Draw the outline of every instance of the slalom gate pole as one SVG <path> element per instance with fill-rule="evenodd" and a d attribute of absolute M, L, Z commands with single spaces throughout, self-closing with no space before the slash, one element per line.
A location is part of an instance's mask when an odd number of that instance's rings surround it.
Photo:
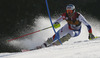
<path fill-rule="evenodd" d="M 6 41 L 8 42 L 21 38 L 32 34 L 42 31 L 53 27 L 51 26 L 46 28 L 45 28 L 34 32 L 23 35 L 12 39 Z"/>
<path fill-rule="evenodd" d="M 45 0 L 46 4 L 49 17 L 52 27 L 55 33 L 55 35 L 60 36 L 58 35 L 57 34 L 54 28 L 51 18 L 49 9 L 47 0 Z M 60 44 L 62 44 L 62 41 L 61 43 L 60 38 L 56 38 L 59 40 Z"/>

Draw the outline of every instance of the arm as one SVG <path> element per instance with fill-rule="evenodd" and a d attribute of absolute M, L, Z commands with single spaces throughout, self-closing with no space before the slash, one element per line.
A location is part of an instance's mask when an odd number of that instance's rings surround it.
<path fill-rule="evenodd" d="M 81 21 L 85 26 L 86 24 L 89 34 L 89 38 L 88 36 L 89 40 L 90 40 L 95 38 L 93 34 L 92 33 L 92 28 L 91 27 L 85 18 L 80 14 L 79 17 L 79 21 Z"/>
<path fill-rule="evenodd" d="M 63 20 L 61 15 L 53 24 L 54 28 L 59 28 L 60 26 L 60 22 Z"/>
<path fill-rule="evenodd" d="M 56 28 L 60 27 L 60 24 L 59 23 L 65 19 L 65 13 L 59 17 L 53 24 L 54 27 Z"/>
<path fill-rule="evenodd" d="M 66 18 L 66 13 L 64 13 L 53 23 L 57 22 L 60 23 L 62 21 Z"/>
<path fill-rule="evenodd" d="M 62 20 L 63 22 L 63 16 L 60 16 L 53 24 L 57 22 L 60 23 Z"/>
<path fill-rule="evenodd" d="M 87 28 L 89 33 L 92 33 L 92 29 L 90 25 L 84 17 L 80 14 L 79 17 L 79 21 L 83 23 Z"/>

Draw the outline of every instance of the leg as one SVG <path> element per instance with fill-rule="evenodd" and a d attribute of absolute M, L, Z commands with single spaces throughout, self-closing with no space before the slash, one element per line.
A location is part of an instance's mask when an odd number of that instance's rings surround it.
<path fill-rule="evenodd" d="M 71 37 L 71 36 L 72 35 L 68 34 L 64 36 L 60 39 L 62 43 L 69 40 Z M 58 39 L 55 43 L 55 45 L 60 45 L 60 41 L 59 43 Z"/>
<path fill-rule="evenodd" d="M 81 27 L 79 30 L 75 31 L 76 30 L 71 30 L 69 29 L 67 23 L 65 26 L 60 29 L 57 33 L 59 34 L 60 38 L 60 39 L 62 43 L 69 40 L 71 37 L 75 37 L 79 35 L 80 33 Z M 60 43 L 59 40 L 56 39 L 58 39 L 57 36 L 53 35 L 55 36 L 52 37 L 48 40 L 47 41 L 50 45 L 54 40 L 58 40 L 54 43 L 57 45 L 61 44 Z"/>
<path fill-rule="evenodd" d="M 64 26 L 59 30 L 58 29 L 57 35 L 55 35 L 50 38 L 46 41 L 49 45 L 50 44 L 54 41 L 56 45 L 59 45 L 60 43 L 58 40 L 58 36 L 59 36 L 62 43 L 69 40 L 71 36 L 69 36 L 71 35 L 67 33 L 70 31 L 67 24 Z"/>
<path fill-rule="evenodd" d="M 80 30 L 76 31 L 72 30 L 69 29 L 67 24 L 64 26 L 59 30 L 58 30 L 57 34 L 58 34 L 62 43 L 69 40 L 71 37 L 75 37 L 79 35 L 80 34 Z M 60 43 L 57 39 L 59 38 L 55 35 L 53 36 L 46 41 L 45 43 L 40 46 L 41 48 L 50 46 L 52 45 L 50 45 L 53 41 L 55 45 L 60 45 Z"/>
<path fill-rule="evenodd" d="M 72 30 L 68 33 L 72 36 L 70 37 L 75 37 L 79 35 L 81 32 L 82 31 L 78 30 L 76 31 Z"/>

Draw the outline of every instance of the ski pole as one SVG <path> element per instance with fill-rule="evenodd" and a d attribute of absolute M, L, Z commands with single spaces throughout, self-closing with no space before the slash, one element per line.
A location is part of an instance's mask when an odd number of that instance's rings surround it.
<path fill-rule="evenodd" d="M 42 31 L 53 27 L 51 26 L 46 28 L 45 28 L 34 32 L 23 35 L 12 39 L 8 40 L 8 42 L 21 38 L 32 34 Z"/>

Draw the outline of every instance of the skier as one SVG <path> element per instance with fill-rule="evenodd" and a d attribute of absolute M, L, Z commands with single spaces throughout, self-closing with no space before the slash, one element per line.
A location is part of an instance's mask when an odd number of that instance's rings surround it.
<path fill-rule="evenodd" d="M 62 28 L 58 30 L 57 35 L 54 34 L 51 38 L 48 39 L 45 43 L 38 47 L 37 48 L 47 47 L 54 44 L 57 45 L 61 44 L 60 43 L 58 39 L 58 35 L 59 36 L 62 43 L 65 41 L 68 41 L 71 37 L 75 37 L 79 35 L 81 31 L 81 26 L 82 22 L 87 28 L 89 33 L 89 40 L 93 39 L 94 37 L 94 35 L 92 33 L 92 29 L 90 25 L 84 17 L 83 15 L 78 12 L 75 11 L 75 6 L 72 4 L 70 4 L 66 6 L 66 12 L 61 15 L 53 24 L 55 25 L 59 25 L 61 21 L 65 20 L 67 23 L 68 24 L 65 24 Z"/>

